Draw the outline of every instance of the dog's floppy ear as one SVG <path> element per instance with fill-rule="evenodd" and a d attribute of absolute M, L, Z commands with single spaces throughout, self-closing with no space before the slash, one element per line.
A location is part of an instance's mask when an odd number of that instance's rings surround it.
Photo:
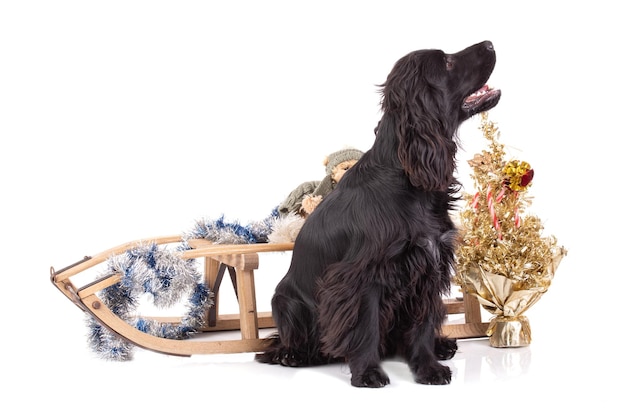
<path fill-rule="evenodd" d="M 445 139 L 437 126 L 427 126 L 423 119 L 419 119 L 408 125 L 402 123 L 395 127 L 399 139 L 398 156 L 412 185 L 427 191 L 447 191 L 449 186 L 454 182 L 454 157 L 456 152 L 450 148 L 450 141 Z"/>
<path fill-rule="evenodd" d="M 421 62 L 417 62 L 417 58 L 409 55 L 397 62 L 382 87 L 383 98 L 381 103 L 383 111 L 391 115 L 395 124 L 395 133 L 398 139 L 398 157 L 413 186 L 430 191 L 447 191 L 454 178 L 456 143 L 447 138 L 449 128 L 446 124 L 446 111 L 443 93 L 435 86 L 427 81 L 433 77 L 432 72 L 437 70 Z"/>

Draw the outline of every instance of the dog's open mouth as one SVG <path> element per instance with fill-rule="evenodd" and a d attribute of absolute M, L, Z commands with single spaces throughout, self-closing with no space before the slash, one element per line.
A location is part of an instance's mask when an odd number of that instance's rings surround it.
<path fill-rule="evenodd" d="M 486 83 L 484 86 L 466 98 L 463 103 L 462 108 L 469 113 L 474 114 L 488 110 L 494 107 L 498 102 L 501 94 L 500 90 L 491 88 Z"/>

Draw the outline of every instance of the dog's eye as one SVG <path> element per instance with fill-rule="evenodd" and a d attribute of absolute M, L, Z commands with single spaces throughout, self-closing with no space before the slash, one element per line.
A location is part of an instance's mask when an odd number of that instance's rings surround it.
<path fill-rule="evenodd" d="M 446 56 L 445 59 L 446 70 L 449 71 L 453 69 L 454 67 L 454 59 L 451 57 L 450 56 Z"/>

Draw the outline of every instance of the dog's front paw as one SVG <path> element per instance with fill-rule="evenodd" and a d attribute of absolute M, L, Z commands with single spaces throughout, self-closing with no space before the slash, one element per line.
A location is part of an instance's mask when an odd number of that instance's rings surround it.
<path fill-rule="evenodd" d="M 451 383 L 452 374 L 449 367 L 440 364 L 437 362 L 434 363 L 422 365 L 414 372 L 415 376 L 415 381 L 418 383 L 428 385 L 445 385 Z"/>
<path fill-rule="evenodd" d="M 447 360 L 453 358 L 458 348 L 457 344 L 456 339 L 452 339 L 441 337 L 436 339 L 435 344 L 435 348 L 434 352 L 438 359 L 443 360 Z"/>
<path fill-rule="evenodd" d="M 356 387 L 360 387 L 379 388 L 389 384 L 390 380 L 386 373 L 382 369 L 378 368 L 370 368 L 359 374 L 353 374 L 351 380 L 351 384 Z"/>

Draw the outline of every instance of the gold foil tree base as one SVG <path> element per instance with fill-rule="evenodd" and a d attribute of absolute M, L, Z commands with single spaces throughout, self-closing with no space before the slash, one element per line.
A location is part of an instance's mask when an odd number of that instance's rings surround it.
<path fill-rule="evenodd" d="M 511 317 L 497 316 L 493 318 L 487 331 L 489 338 L 490 345 L 493 347 L 503 348 L 510 347 L 521 347 L 528 346 L 531 342 L 531 330 L 529 321 L 526 316 Z"/>
<path fill-rule="evenodd" d="M 498 347 L 520 347 L 529 345 L 531 341 L 531 333 L 529 321 L 523 314 L 540 299 L 543 294 L 547 291 L 547 287 L 539 287 L 527 289 L 522 289 L 512 280 L 504 276 L 484 271 L 480 266 L 475 266 L 464 273 L 460 274 L 465 289 L 470 295 L 476 296 L 480 304 L 489 312 L 494 315 L 487 331 L 491 346 Z"/>

